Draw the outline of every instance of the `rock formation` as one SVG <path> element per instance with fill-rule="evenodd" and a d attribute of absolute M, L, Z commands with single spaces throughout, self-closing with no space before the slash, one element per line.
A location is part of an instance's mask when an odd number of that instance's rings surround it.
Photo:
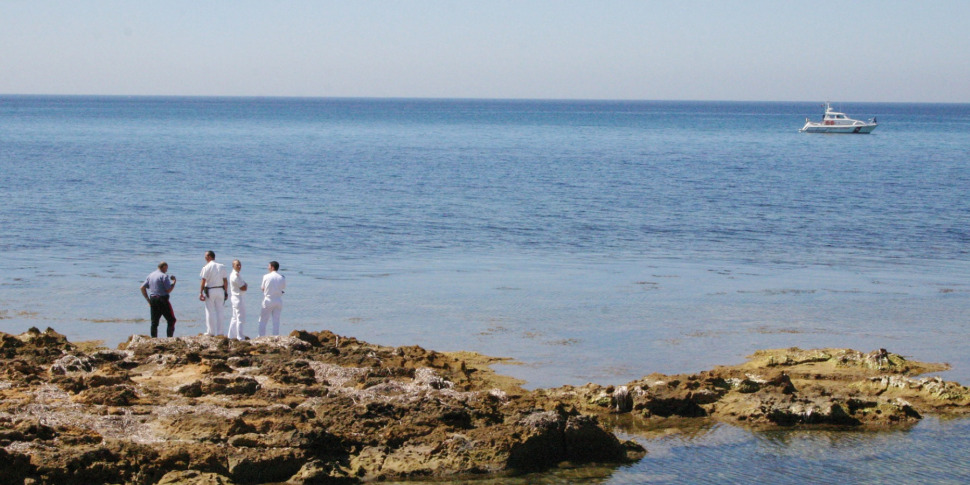
<path fill-rule="evenodd" d="M 926 373 L 946 370 L 949 366 L 911 361 L 882 349 L 867 354 L 847 349 L 804 350 L 792 348 L 758 351 L 744 364 L 697 373 L 671 376 L 653 374 L 616 389 L 592 384 L 581 387 L 567 387 L 537 391 L 539 399 L 573 401 L 582 412 L 594 414 L 628 409 L 637 428 L 662 426 L 671 418 L 706 418 L 754 428 L 803 426 L 810 427 L 864 427 L 868 429 L 890 428 L 915 424 L 926 413 L 944 416 L 960 416 L 970 414 L 970 389 L 935 377 L 917 377 Z"/>
<path fill-rule="evenodd" d="M 642 456 L 643 448 L 631 442 L 621 442 L 593 416 L 520 398 L 526 392 L 491 373 L 483 364 L 489 360 L 472 354 L 448 355 L 415 347 L 384 348 L 328 333 L 295 332 L 287 337 L 267 337 L 244 341 L 202 336 L 162 339 L 135 336 L 115 350 L 95 349 L 86 352 L 52 330 L 32 330 L 18 336 L 0 333 L 0 465 L 5 471 L 3 481 L 22 484 L 24 479 L 53 483 L 264 483 L 268 482 L 329 483 L 492 474 L 542 469 L 566 461 L 626 462 Z"/>
<path fill-rule="evenodd" d="M 32 330 L 20 335 L 0 335 L 0 483 L 333 483 L 467 477 L 541 470 L 563 463 L 621 463 L 639 459 L 646 451 L 635 442 L 618 440 L 605 423 L 621 416 L 648 426 L 676 426 L 675 419 L 714 419 L 751 426 L 899 426 L 917 421 L 923 413 L 966 414 L 970 395 L 964 387 L 935 378 L 916 378 L 922 373 L 941 370 L 944 366 L 915 363 L 883 350 L 867 354 L 846 350 L 803 351 L 796 349 L 758 352 L 748 363 L 690 375 L 652 375 L 617 388 L 595 385 L 526 391 L 513 380 L 494 374 L 487 365 L 500 360 L 469 353 L 444 354 L 416 347 L 382 347 L 326 332 L 295 332 L 285 337 L 266 337 L 245 341 L 203 336 L 157 339 L 135 336 L 115 350 L 74 344 L 53 330 Z"/>

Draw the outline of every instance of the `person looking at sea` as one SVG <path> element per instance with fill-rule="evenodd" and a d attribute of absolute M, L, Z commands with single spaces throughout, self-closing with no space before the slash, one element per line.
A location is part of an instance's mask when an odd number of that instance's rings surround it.
<path fill-rule="evenodd" d="M 210 250 L 204 254 L 206 264 L 199 275 L 201 279 L 199 300 L 205 303 L 206 335 L 212 336 L 221 335 L 223 331 L 222 325 L 223 319 L 223 306 L 228 296 L 228 290 L 227 277 L 224 265 L 215 261 L 215 253 Z"/>
<path fill-rule="evenodd" d="M 261 337 L 266 335 L 266 326 L 271 316 L 273 321 L 273 335 L 280 335 L 280 318 L 282 306 L 282 296 L 286 287 L 286 282 L 285 278 L 282 274 L 278 273 L 279 265 L 278 261 L 271 261 L 267 267 L 268 273 L 262 278 L 261 288 L 264 294 L 259 321 L 258 335 Z"/>
<path fill-rule="evenodd" d="M 245 302 L 243 298 L 248 288 L 247 284 L 240 274 L 242 266 L 240 260 L 236 259 L 232 263 L 233 270 L 229 277 L 230 295 L 230 300 L 232 313 L 227 335 L 231 339 L 243 340 L 245 338 L 243 328 L 245 323 L 246 313 Z"/>
<path fill-rule="evenodd" d="M 140 288 L 142 294 L 150 306 L 151 325 L 150 330 L 151 337 L 157 338 L 157 331 L 161 316 L 165 317 L 167 324 L 167 337 L 173 337 L 176 320 L 173 309 L 169 300 L 169 295 L 174 289 L 177 277 L 167 275 L 168 264 L 162 260 L 158 265 L 156 270 L 149 274 Z"/>

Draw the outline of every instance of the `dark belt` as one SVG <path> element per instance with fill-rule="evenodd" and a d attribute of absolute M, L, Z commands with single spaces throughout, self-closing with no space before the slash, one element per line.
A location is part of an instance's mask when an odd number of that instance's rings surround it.
<path fill-rule="evenodd" d="M 224 289 L 224 294 L 225 292 L 224 286 L 217 286 L 215 287 L 205 287 L 205 289 L 204 293 L 206 297 L 207 299 L 208 297 L 210 288 L 211 289 L 220 288 Z"/>
<path fill-rule="evenodd" d="M 153 299 L 168 299 L 169 297 L 169 295 L 152 295 L 148 298 Z"/>

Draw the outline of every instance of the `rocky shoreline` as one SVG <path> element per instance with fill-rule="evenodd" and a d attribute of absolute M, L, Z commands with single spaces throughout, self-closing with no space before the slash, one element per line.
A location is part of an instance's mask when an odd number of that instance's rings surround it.
<path fill-rule="evenodd" d="M 296 331 L 285 337 L 267 337 L 244 341 L 202 336 L 157 339 L 135 336 L 114 350 L 83 343 L 74 344 L 53 330 L 32 330 L 16 336 L 0 332 L 0 468 L 4 469 L 0 483 L 344 483 L 471 478 L 538 471 L 565 463 L 625 463 L 641 459 L 646 451 L 635 442 L 618 440 L 612 426 L 622 420 L 628 431 L 646 434 L 700 420 L 715 420 L 750 427 L 809 427 L 896 428 L 917 423 L 923 415 L 960 416 L 970 413 L 970 389 L 923 374 L 945 370 L 946 365 L 918 363 L 884 350 L 867 353 L 844 349 L 759 351 L 745 363 L 682 376 L 653 374 L 619 387 L 591 384 L 530 391 L 488 368 L 496 359 L 470 353 L 441 353 L 417 347 L 384 347 L 329 333 Z"/>

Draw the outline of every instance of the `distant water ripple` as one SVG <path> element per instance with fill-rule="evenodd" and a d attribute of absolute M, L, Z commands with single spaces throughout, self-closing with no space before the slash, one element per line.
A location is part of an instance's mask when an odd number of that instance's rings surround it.
<path fill-rule="evenodd" d="M 739 362 L 758 348 L 793 347 L 885 348 L 918 359 L 950 362 L 946 378 L 970 384 L 970 356 L 964 343 L 970 331 L 970 105 L 845 103 L 842 110 L 862 118 L 878 116 L 881 129 L 869 136 L 800 135 L 804 118 L 820 115 L 818 103 L 535 101 L 0 96 L 0 331 L 19 333 L 32 326 L 52 326 L 75 340 L 101 340 L 112 346 L 147 330 L 148 309 L 137 287 L 161 259 L 180 280 L 172 297 L 181 336 L 202 332 L 202 308 L 194 295 L 204 250 L 214 250 L 223 263 L 240 258 L 246 280 L 255 287 L 268 261 L 279 260 L 288 279 L 283 328 L 327 329 L 385 345 L 419 345 L 440 350 L 472 350 L 521 362 L 497 367 L 537 388 L 591 382 L 620 385 L 650 372 L 681 373 Z M 722 425 L 698 434 L 644 442 L 651 452 L 644 461 L 630 467 L 571 470 L 494 483 L 967 483 L 967 424 L 929 421 L 903 433 L 749 433 Z M 250 309 L 259 305 L 257 291 L 249 292 Z"/>

